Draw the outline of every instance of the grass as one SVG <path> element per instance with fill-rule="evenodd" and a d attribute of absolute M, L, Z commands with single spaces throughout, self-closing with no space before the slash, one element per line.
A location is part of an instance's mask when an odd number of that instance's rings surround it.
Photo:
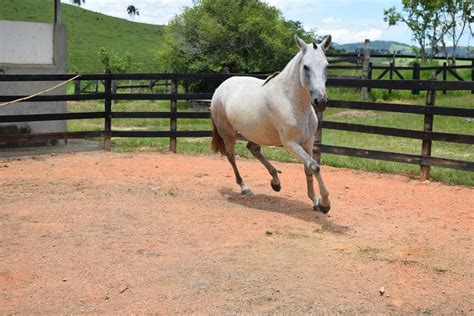
<path fill-rule="evenodd" d="M 126 50 L 131 54 L 134 65 L 134 71 L 145 71 L 149 72 L 158 71 L 159 66 L 154 57 L 154 52 L 160 44 L 165 26 L 137 23 L 89 11 L 66 3 L 62 3 L 62 23 L 67 26 L 68 34 L 68 52 L 67 63 L 69 72 L 103 72 L 104 68 L 98 58 L 99 48 L 103 47 L 112 52 L 121 53 Z M 0 20 L 8 20 L 53 23 L 54 17 L 54 6 L 52 0 L 23 0 L 19 1 L 5 0 L 0 0 Z"/>

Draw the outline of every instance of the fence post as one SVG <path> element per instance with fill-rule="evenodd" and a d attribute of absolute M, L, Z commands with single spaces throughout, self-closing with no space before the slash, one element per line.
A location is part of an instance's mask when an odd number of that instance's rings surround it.
<path fill-rule="evenodd" d="M 74 83 L 74 94 L 76 95 L 80 95 L 81 91 L 81 80 L 75 80 Z M 76 75 L 79 73 L 75 72 Z"/>
<path fill-rule="evenodd" d="M 363 79 L 369 79 L 369 74 L 370 68 L 369 70 L 370 54 L 370 41 L 369 39 L 365 39 L 363 53 L 364 54 L 363 59 Z M 367 87 L 362 87 L 362 93 L 363 101 L 368 102 L 370 98 L 369 93 L 369 91 Z"/>
<path fill-rule="evenodd" d="M 445 62 L 443 63 L 442 72 L 442 77 L 443 79 L 441 80 L 446 81 L 447 79 L 447 63 Z M 446 94 L 446 90 L 443 90 L 443 94 Z"/>
<path fill-rule="evenodd" d="M 474 81 L 474 60 L 472 60 L 471 63 L 471 81 Z M 474 90 L 471 90 L 471 94 L 474 94 Z"/>
<path fill-rule="evenodd" d="M 104 110 L 105 114 L 104 127 L 104 151 L 110 151 L 111 149 L 111 109 L 112 99 L 111 95 L 112 91 L 112 85 L 111 74 L 110 70 L 106 71 L 104 81 L 105 96 L 104 97 Z"/>
<path fill-rule="evenodd" d="M 175 153 L 176 153 L 177 141 L 176 135 L 177 127 L 177 121 L 176 117 L 177 109 L 177 103 L 176 96 L 178 88 L 178 83 L 176 78 L 174 74 L 176 74 L 176 72 L 174 69 L 173 74 L 171 81 L 171 93 L 170 110 L 171 114 L 170 123 L 170 129 L 172 136 L 171 134 L 170 141 L 169 150 Z"/>
<path fill-rule="evenodd" d="M 430 157 L 431 153 L 432 141 L 430 140 L 422 140 L 422 159 L 420 163 L 420 180 L 423 181 L 427 180 L 429 178 L 430 170 L 430 165 L 426 165 L 423 161 L 423 157 Z M 427 107 L 435 107 L 435 102 L 436 92 L 433 88 L 429 90 L 427 90 L 426 99 L 425 103 Z M 424 118 L 424 132 L 429 131 L 430 133 L 433 129 L 433 114 L 425 113 Z M 436 75 L 432 75 L 430 80 L 436 80 Z"/>
<path fill-rule="evenodd" d="M 372 70 L 373 64 L 372 62 L 369 62 L 369 66 L 368 77 L 369 80 L 372 80 L 373 72 L 373 68 Z M 368 86 L 367 90 L 370 94 L 371 91 L 371 88 L 369 87 Z"/>
<path fill-rule="evenodd" d="M 419 80 L 420 78 L 420 64 L 417 62 L 416 61 L 413 65 L 412 80 Z M 419 90 L 418 88 L 414 88 L 413 90 L 412 88 L 412 94 L 418 95 L 419 94 Z"/>
<path fill-rule="evenodd" d="M 395 64 L 395 58 L 392 58 L 394 59 L 390 62 L 389 75 L 389 80 L 393 80 L 393 76 Z M 392 93 L 392 89 L 389 89 L 389 93 Z"/>
<path fill-rule="evenodd" d="M 320 149 L 318 145 L 322 143 L 322 126 L 323 116 L 323 112 L 316 112 L 316 113 L 318 120 L 318 126 L 317 130 L 315 134 L 315 138 L 314 142 L 313 147 L 315 146 L 316 148 L 313 152 L 313 159 L 315 159 L 319 165 L 320 163 L 321 165 L 321 154 Z"/>

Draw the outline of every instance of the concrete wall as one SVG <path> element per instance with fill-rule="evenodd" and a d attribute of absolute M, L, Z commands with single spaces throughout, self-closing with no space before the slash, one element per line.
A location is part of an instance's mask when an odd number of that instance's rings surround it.
<path fill-rule="evenodd" d="M 67 44 L 67 31 L 65 25 L 9 21 L 0 21 L 0 74 L 57 74 L 66 72 Z M 0 115 L 51 113 L 65 113 L 67 109 L 66 102 L 23 102 L 13 104 L 0 108 Z M 59 82 L 0 82 L 0 95 L 30 95 L 46 89 L 57 84 Z M 29 122 L 13 124 L 9 123 L 0 124 L 0 132 L 10 130 L 6 125 L 15 125 L 19 128 L 27 129 L 34 133 L 65 132 L 67 128 L 66 121 L 46 121 L 44 122 Z M 67 87 L 63 86 L 44 94 L 65 94 Z M 6 33 L 13 32 L 14 36 Z"/>

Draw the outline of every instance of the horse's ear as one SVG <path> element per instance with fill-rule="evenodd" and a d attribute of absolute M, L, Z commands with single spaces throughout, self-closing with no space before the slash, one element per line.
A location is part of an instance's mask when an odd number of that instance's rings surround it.
<path fill-rule="evenodd" d="M 300 38 L 299 38 L 297 34 L 295 34 L 294 38 L 297 45 L 299 47 L 303 54 L 306 52 L 306 47 L 307 47 L 305 42 Z"/>
<path fill-rule="evenodd" d="M 330 47 L 332 39 L 331 35 L 327 35 L 324 39 L 320 44 L 320 45 L 323 49 L 325 51 Z"/>

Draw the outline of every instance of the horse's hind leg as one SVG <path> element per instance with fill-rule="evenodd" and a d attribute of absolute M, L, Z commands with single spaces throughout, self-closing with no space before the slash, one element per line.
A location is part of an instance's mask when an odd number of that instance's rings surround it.
<path fill-rule="evenodd" d="M 235 176 L 237 184 L 241 187 L 241 194 L 244 195 L 252 195 L 252 191 L 246 186 L 240 174 L 236 164 L 235 158 L 234 145 L 230 146 L 233 147 L 228 149 L 227 150 L 228 146 L 226 142 L 226 155 L 233 169 Z M 235 146 L 235 142 L 234 140 L 234 144 Z"/>
<path fill-rule="evenodd" d="M 228 128 L 222 130 L 226 131 L 221 133 L 221 138 L 222 136 L 225 146 L 225 154 L 234 171 L 235 177 L 237 183 L 241 188 L 241 195 L 251 195 L 252 191 L 246 186 L 240 174 L 236 164 L 235 155 L 235 147 L 237 135 L 237 132 L 235 131 L 229 126 Z"/>
<path fill-rule="evenodd" d="M 247 143 L 247 147 L 250 151 L 266 168 L 269 172 L 272 177 L 271 184 L 271 188 L 272 186 L 273 190 L 278 192 L 281 190 L 281 186 L 280 181 L 278 175 L 279 171 L 265 158 L 261 152 L 261 146 L 250 141 Z"/>

